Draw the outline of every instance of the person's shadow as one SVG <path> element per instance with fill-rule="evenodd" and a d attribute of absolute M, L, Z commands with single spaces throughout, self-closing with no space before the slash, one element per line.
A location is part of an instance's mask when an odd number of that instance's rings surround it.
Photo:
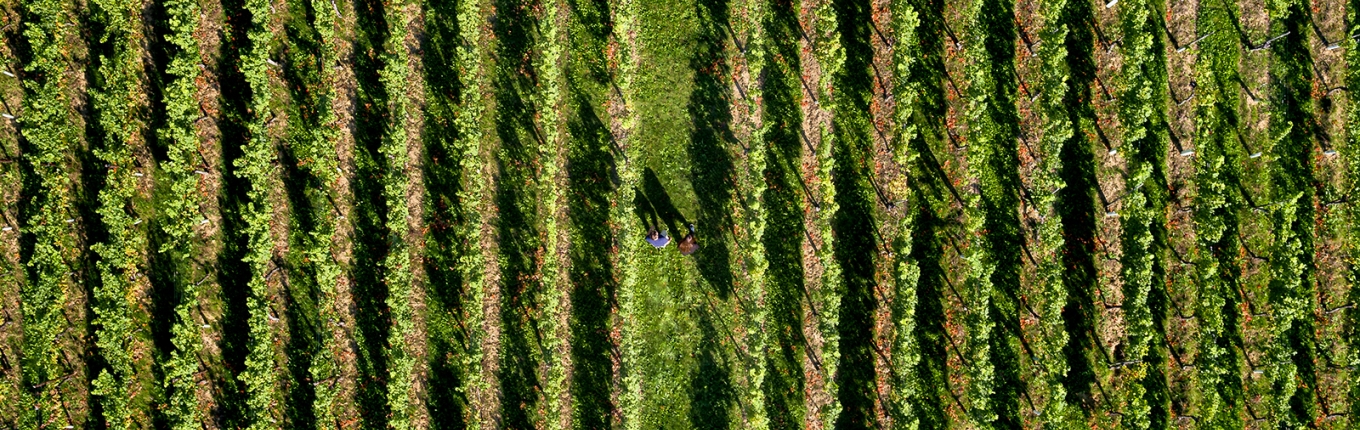
<path fill-rule="evenodd" d="M 668 193 L 652 168 L 648 167 L 643 172 L 641 189 L 635 189 L 634 211 L 646 228 L 655 228 L 659 230 L 669 230 L 671 237 L 683 237 L 687 232 L 688 221 L 685 217 L 674 205 Z"/>

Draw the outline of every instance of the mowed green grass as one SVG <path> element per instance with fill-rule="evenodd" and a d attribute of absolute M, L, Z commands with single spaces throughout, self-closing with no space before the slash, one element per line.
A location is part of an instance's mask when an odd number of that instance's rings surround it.
<path fill-rule="evenodd" d="M 733 371 L 739 368 L 730 334 L 734 325 L 732 283 L 729 261 L 730 220 L 721 215 L 731 211 L 731 191 L 713 183 L 731 176 L 732 164 L 727 150 L 736 144 L 723 123 L 712 119 L 730 109 L 721 79 L 722 34 L 712 30 L 726 22 L 711 5 L 693 1 L 643 0 L 637 6 L 637 74 L 632 86 L 636 129 L 627 141 L 637 175 L 633 212 L 643 229 L 658 224 L 671 232 L 672 244 L 660 250 L 642 243 L 630 263 L 638 273 L 635 286 L 636 326 L 623 327 L 641 341 L 635 368 L 625 370 L 638 376 L 637 385 L 623 388 L 640 392 L 640 401 L 634 411 L 642 428 L 726 427 L 738 424 Z M 696 223 L 700 250 L 691 256 L 682 256 L 674 245 L 685 235 L 687 223 Z M 640 240 L 644 231 L 626 232 Z"/>

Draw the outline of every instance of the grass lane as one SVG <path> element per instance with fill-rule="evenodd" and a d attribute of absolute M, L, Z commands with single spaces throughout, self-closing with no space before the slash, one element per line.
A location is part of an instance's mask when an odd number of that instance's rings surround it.
<path fill-rule="evenodd" d="M 763 174 L 765 185 L 761 199 L 765 227 L 761 239 L 768 266 L 765 275 L 765 328 L 769 340 L 763 359 L 766 368 L 763 383 L 764 408 L 769 418 L 769 427 L 773 429 L 803 428 L 806 411 L 805 391 L 807 383 L 803 367 L 807 352 L 807 340 L 803 332 L 806 288 L 802 255 L 804 240 L 804 194 L 800 167 L 802 158 L 801 71 L 798 42 L 801 32 L 794 3 L 783 0 L 760 0 L 763 2 L 760 26 L 761 85 L 759 89 L 762 103 L 761 132 L 765 163 Z"/>
<path fill-rule="evenodd" d="M 569 328 L 571 371 L 569 382 L 571 401 L 570 419 L 573 428 L 592 429 L 609 427 L 619 409 L 612 397 L 615 388 L 612 357 L 615 345 L 611 335 L 619 285 L 615 260 L 611 255 L 620 239 L 614 232 L 623 227 L 610 217 L 617 202 L 610 201 L 618 192 L 615 180 L 618 172 L 616 143 L 609 127 L 610 117 L 606 102 L 615 82 L 607 54 L 614 26 L 611 4 L 602 1 L 567 1 L 569 18 L 566 30 L 567 43 L 574 51 L 565 64 L 565 96 L 567 200 L 569 247 L 568 287 L 570 296 Z"/>
<path fill-rule="evenodd" d="M 483 336 L 481 310 L 484 297 L 481 287 L 482 271 L 479 229 L 483 222 L 479 206 L 482 183 L 478 122 L 479 98 L 468 87 L 477 88 L 481 71 L 476 57 L 482 54 L 477 26 L 467 24 L 477 22 L 478 2 L 448 2 L 422 1 L 426 25 L 423 60 L 426 89 L 424 112 L 424 176 L 427 195 L 425 213 L 428 229 L 425 241 L 426 309 L 429 370 L 427 410 L 432 428 L 450 429 L 476 426 L 478 416 L 472 397 L 481 378 L 479 349 Z"/>
<path fill-rule="evenodd" d="M 623 90 L 632 110 L 626 162 L 621 174 L 625 197 L 631 197 L 632 210 L 621 235 L 621 242 L 638 242 L 649 225 L 668 230 L 676 242 L 686 234 L 688 223 L 696 223 L 699 248 L 692 259 L 680 255 L 674 248 L 656 249 L 630 243 L 622 255 L 627 270 L 621 295 L 624 339 L 624 379 L 622 413 L 626 427 L 727 427 L 741 417 L 736 392 L 742 392 L 731 372 L 740 366 L 733 352 L 734 301 L 731 250 L 734 163 L 729 152 L 735 139 L 731 130 L 724 28 L 729 18 L 726 5 L 719 2 L 675 2 L 643 1 L 625 5 L 625 19 L 617 33 L 634 36 L 634 63 L 625 68 Z"/>

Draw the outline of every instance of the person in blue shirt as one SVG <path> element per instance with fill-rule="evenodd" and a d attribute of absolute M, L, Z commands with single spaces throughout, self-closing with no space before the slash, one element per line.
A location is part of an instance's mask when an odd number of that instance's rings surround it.
<path fill-rule="evenodd" d="M 658 249 L 666 247 L 670 243 L 670 238 L 668 235 L 668 231 L 659 231 L 654 227 L 648 229 L 649 230 L 646 237 L 646 241 Z"/>

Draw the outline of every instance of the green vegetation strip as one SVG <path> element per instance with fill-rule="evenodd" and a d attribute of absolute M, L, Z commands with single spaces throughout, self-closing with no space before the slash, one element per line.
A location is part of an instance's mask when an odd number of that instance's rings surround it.
<path fill-rule="evenodd" d="M 166 125 L 158 134 L 167 141 L 167 160 L 159 165 L 158 182 L 166 184 L 163 191 L 158 190 L 158 211 L 163 218 L 160 225 L 166 237 L 158 252 L 169 254 L 174 267 L 169 281 L 172 285 L 175 319 L 170 332 L 172 347 L 163 363 L 162 371 L 167 405 L 163 412 L 170 427 L 179 430 L 197 429 L 200 425 L 201 413 L 196 396 L 196 376 L 200 370 L 198 355 L 202 345 L 199 325 L 194 321 L 193 312 L 198 302 L 193 256 L 194 226 L 201 217 L 197 197 L 202 195 L 198 188 L 199 140 L 193 123 L 201 116 L 197 100 L 196 82 L 200 75 L 199 45 L 194 37 L 198 29 L 199 9 L 196 2 L 191 0 L 169 0 L 165 6 L 171 25 L 167 40 L 178 49 L 171 59 L 166 72 L 168 82 L 163 94 L 166 112 Z"/>
<path fill-rule="evenodd" d="M 1086 28 L 1083 21 L 1072 22 L 1070 8 L 1085 2 L 1060 0 L 1041 3 L 1042 28 L 1040 35 L 1039 59 L 1041 70 L 1041 91 L 1040 112 L 1043 123 L 1043 134 L 1038 155 L 1039 166 L 1034 173 L 1034 188 L 1039 190 L 1035 205 L 1041 215 L 1038 231 L 1039 240 L 1033 252 L 1040 258 L 1035 282 L 1040 285 L 1038 301 L 1038 336 L 1034 343 L 1034 360 L 1037 370 L 1037 382 L 1045 396 L 1040 417 L 1044 428 L 1069 428 L 1073 425 L 1072 408 L 1067 402 L 1065 380 L 1070 368 L 1065 351 L 1069 338 L 1063 319 L 1063 309 L 1067 304 L 1069 294 L 1062 278 L 1066 269 L 1063 258 L 1065 242 L 1064 231 L 1065 221 L 1060 215 L 1058 197 L 1066 186 L 1061 175 L 1065 160 L 1063 154 L 1064 146 L 1085 144 L 1080 115 L 1070 104 L 1084 92 L 1089 96 L 1089 82 L 1068 83 L 1073 67 L 1070 61 L 1081 54 L 1069 52 L 1069 38 Z"/>
<path fill-rule="evenodd" d="M 18 400 L 22 409 L 20 427 L 61 426 L 73 424 L 64 398 L 62 381 L 75 363 L 66 362 L 62 349 L 69 342 L 63 339 L 66 325 L 65 304 L 83 289 L 75 272 L 80 270 L 75 183 L 71 174 L 82 137 L 81 127 L 72 113 L 66 42 L 73 34 L 71 5 L 58 0 L 38 0 L 23 3 L 25 15 L 33 20 L 24 22 L 23 34 L 31 51 L 31 60 L 25 65 L 24 102 L 19 128 L 27 144 L 23 160 L 27 175 L 24 188 L 29 201 L 27 209 L 21 213 L 22 231 L 33 243 L 25 261 L 28 282 L 20 287 L 20 300 L 24 324 L 24 332 L 20 370 L 25 389 Z"/>
<path fill-rule="evenodd" d="M 823 247 L 829 248 L 840 269 L 834 289 L 823 289 L 832 299 L 822 311 L 828 316 L 826 323 L 833 323 L 835 348 L 831 349 L 833 338 L 827 337 L 825 347 L 834 352 L 830 359 L 836 362 L 834 370 L 828 372 L 835 384 L 834 396 L 838 413 L 826 424 L 844 428 L 877 425 L 878 388 L 876 371 L 875 316 L 878 307 L 876 268 L 879 251 L 878 224 L 874 218 L 876 199 L 871 195 L 873 145 L 871 102 L 873 95 L 873 80 L 870 76 L 874 50 L 870 43 L 872 13 L 866 3 L 848 0 L 835 0 L 830 5 L 835 14 L 834 38 L 838 38 L 832 66 L 822 72 L 831 76 L 833 96 L 828 101 L 832 114 L 830 139 L 823 141 L 822 151 L 830 151 L 832 166 L 826 178 L 834 192 L 836 210 L 826 234 L 833 235 L 833 241 Z"/>
<path fill-rule="evenodd" d="M 644 428 L 642 418 L 644 410 L 642 386 L 645 369 L 640 368 L 644 364 L 643 349 L 645 339 L 640 331 L 633 329 L 641 324 L 640 316 L 642 297 L 639 286 L 641 273 L 637 260 L 641 245 L 627 237 L 643 232 L 642 222 L 634 217 L 627 203 L 636 201 L 640 178 L 639 167 L 642 148 L 631 139 L 623 143 L 622 155 L 614 158 L 618 166 L 619 184 L 616 201 L 610 211 L 610 223 L 615 225 L 620 234 L 617 240 L 620 284 L 618 290 L 620 339 L 619 352 L 621 386 L 613 390 L 619 393 L 618 406 L 622 427 L 628 430 L 640 430 Z M 640 94 L 637 88 L 646 82 L 640 82 L 640 44 L 633 38 L 641 25 L 642 0 L 621 0 L 615 4 L 619 10 L 618 24 L 613 33 L 620 46 L 622 53 L 618 69 L 621 80 L 619 91 L 629 112 L 623 120 L 623 130 L 636 130 L 641 120 L 635 111 L 639 109 Z"/>
<path fill-rule="evenodd" d="M 482 249 L 482 228 L 486 223 L 486 207 L 482 204 L 488 192 L 482 159 L 484 108 L 481 87 L 486 72 L 483 67 L 485 39 L 482 26 L 472 24 L 483 22 L 482 3 L 468 1 L 458 3 L 456 12 L 459 25 L 456 49 L 455 67 L 462 82 L 454 108 L 454 124 L 458 131 L 454 145 L 463 177 L 458 197 L 464 220 L 455 227 L 458 237 L 462 238 L 457 263 L 457 273 L 463 278 L 465 303 L 461 310 L 463 338 L 465 354 L 458 358 L 455 369 L 460 371 L 466 387 L 462 394 L 471 399 L 472 410 L 465 414 L 469 428 L 479 428 L 483 423 L 479 408 L 487 407 L 483 400 L 489 397 L 490 386 L 483 369 L 484 352 L 482 344 L 487 335 L 483 305 L 487 300 L 484 269 L 486 262 Z"/>
<path fill-rule="evenodd" d="M 892 29 L 895 36 L 893 56 L 893 95 L 896 101 L 894 119 L 898 133 L 894 138 L 893 157 L 896 164 L 904 170 L 888 187 L 898 200 L 906 202 L 903 215 L 898 222 L 898 234 L 893 243 L 894 261 L 894 277 L 891 314 L 893 334 L 890 391 L 887 401 L 888 412 L 896 428 L 931 428 L 932 417 L 923 413 L 938 407 L 928 400 L 929 383 L 921 369 L 922 355 L 917 318 L 918 287 L 922 270 L 915 259 L 913 234 L 920 219 L 912 206 L 919 204 L 909 179 L 911 170 L 920 158 L 920 146 L 933 127 L 927 118 L 930 96 L 927 92 L 937 87 L 940 76 L 931 73 L 939 54 L 938 44 L 925 42 L 931 38 L 930 3 L 923 1 L 897 0 L 892 3 Z"/>
<path fill-rule="evenodd" d="M 757 147 L 746 153 L 741 172 L 738 176 L 737 198 L 743 210 L 736 211 L 734 239 L 737 243 L 737 267 L 745 274 L 739 279 L 734 279 L 732 288 L 736 291 L 741 329 L 737 353 L 740 358 L 738 377 L 746 376 L 739 384 L 745 389 L 738 395 L 744 398 L 746 428 L 768 430 L 771 419 L 766 408 L 770 403 L 766 399 L 768 371 L 767 358 L 771 350 L 768 328 L 770 323 L 769 300 L 769 263 L 766 246 L 772 238 L 766 234 L 769 207 L 764 203 L 768 186 L 765 180 L 770 154 L 767 144 L 765 149 Z M 754 128 L 759 122 L 754 116 L 759 115 L 759 101 L 765 97 L 758 80 L 765 67 L 765 44 L 762 22 L 766 14 L 767 0 L 746 0 L 735 4 L 740 19 L 729 20 L 736 43 L 748 42 L 741 59 L 734 58 L 728 65 L 744 66 L 751 79 L 735 83 L 747 89 L 741 98 L 730 101 L 734 111 L 750 114 L 743 119 L 750 128 L 749 142 L 768 142 L 763 136 L 768 128 Z M 734 78 L 741 80 L 743 71 L 736 69 Z M 731 54 L 732 49 L 726 49 L 725 55 Z"/>
<path fill-rule="evenodd" d="M 542 138 L 538 141 L 537 156 L 540 161 L 538 177 L 542 229 L 545 240 L 540 273 L 542 285 L 535 299 L 542 308 L 540 316 L 536 322 L 544 353 L 543 396 L 544 400 L 539 418 L 543 427 L 552 430 L 562 430 L 564 426 L 562 397 L 565 393 L 566 363 L 560 353 L 564 348 L 565 331 L 560 322 L 565 288 L 562 284 L 558 219 L 564 192 L 558 185 L 562 169 L 560 165 L 559 150 L 565 143 L 563 112 L 564 104 L 564 58 L 567 53 L 564 30 L 561 26 L 563 2 L 558 0 L 541 0 L 543 13 L 538 22 L 538 33 L 534 69 L 540 72 L 539 86 L 532 99 L 534 104 L 540 107 Z"/>
<path fill-rule="evenodd" d="M 480 345 L 484 337 L 481 314 L 484 297 L 481 288 L 482 271 L 480 227 L 484 221 L 479 205 L 483 184 L 479 151 L 479 128 L 480 103 L 478 85 L 481 76 L 478 25 L 478 2 L 448 2 L 426 1 L 423 5 L 428 42 L 423 59 L 426 88 L 424 112 L 424 176 L 427 195 L 425 213 L 428 233 L 425 239 L 426 311 L 429 370 L 427 410 L 432 428 L 460 428 L 465 425 L 475 428 L 479 417 L 474 396 L 482 389 Z"/>
<path fill-rule="evenodd" d="M 1039 166 L 1034 175 L 1034 203 L 1040 212 L 1037 243 L 1033 252 L 1038 263 L 1036 280 L 1039 296 L 1029 298 L 1036 305 L 1040 327 L 1032 344 L 1038 382 L 1031 391 L 1046 397 L 1039 418 L 1045 428 L 1069 428 L 1082 422 L 1078 407 L 1083 407 L 1087 417 L 1096 414 L 1095 404 L 1091 401 L 1097 376 L 1095 359 L 1101 348 L 1095 331 L 1097 308 L 1094 296 L 1099 287 L 1096 265 L 1096 190 L 1095 163 L 1090 136 L 1095 135 L 1095 113 L 1091 105 L 1096 66 L 1093 53 L 1095 38 L 1089 23 L 1094 19 L 1091 2 L 1079 1 L 1044 2 L 1041 9 L 1042 25 L 1039 52 L 1041 71 L 1039 107 L 1043 124 L 1043 134 L 1038 153 Z"/>
<path fill-rule="evenodd" d="M 816 258 L 823 268 L 819 288 L 813 292 L 811 305 L 818 317 L 817 327 L 822 339 L 821 350 L 817 360 L 821 365 L 821 376 L 826 392 L 834 396 L 839 391 L 836 378 L 841 354 L 838 328 L 843 290 L 841 263 L 834 257 L 835 237 L 832 227 L 832 221 L 839 209 L 839 202 L 832 180 L 837 161 L 833 156 L 836 135 L 830 130 L 824 128 L 809 132 L 821 136 L 816 151 L 817 166 L 815 183 L 820 205 L 814 224 L 822 245 L 816 249 Z M 822 71 L 816 93 L 821 106 L 835 106 L 834 79 L 845 65 L 845 54 L 838 32 L 836 11 L 831 0 L 825 0 L 816 6 L 814 13 L 813 53 Z M 843 409 L 841 403 L 833 397 L 831 403 L 820 407 L 818 420 L 825 427 L 833 427 Z"/>
<path fill-rule="evenodd" d="M 97 214 L 109 235 L 106 241 L 92 245 L 92 250 L 98 254 L 99 283 L 94 292 L 93 302 L 96 344 L 106 366 L 91 382 L 106 425 L 112 428 L 147 427 L 151 425 L 150 392 L 145 384 L 149 376 L 135 354 L 150 347 L 148 332 L 137 328 L 145 324 L 138 305 L 135 287 L 139 278 L 144 279 L 147 244 L 146 231 L 140 225 L 145 215 L 136 209 L 146 198 L 138 192 L 134 152 L 143 141 L 144 124 L 140 118 L 146 106 L 129 95 L 142 89 L 141 60 L 137 46 L 142 36 L 138 23 L 142 17 L 133 2 L 122 0 L 102 0 L 94 3 L 99 21 L 103 24 L 109 53 L 101 56 L 99 74 L 101 85 L 93 95 L 93 103 L 97 108 L 99 125 L 104 131 L 104 148 L 95 154 L 108 168 L 105 186 L 99 193 Z"/>
<path fill-rule="evenodd" d="M 408 135 L 410 102 L 407 93 L 411 77 L 408 67 L 410 60 L 406 45 L 408 19 L 405 13 L 408 4 L 406 0 L 389 2 L 386 7 L 389 30 L 384 48 L 383 65 L 379 78 L 388 97 L 385 130 L 378 152 L 387 159 L 385 172 L 381 180 L 384 203 L 387 210 L 386 224 L 388 249 L 382 265 L 388 290 L 386 303 L 391 328 L 388 333 L 385 355 L 389 371 L 387 391 L 388 426 L 398 429 L 412 428 L 411 406 L 414 400 L 413 391 L 416 382 L 415 361 L 409 342 L 414 334 L 416 313 L 412 307 L 413 288 L 412 255 L 409 233 L 407 199 L 410 194 L 412 163 L 408 156 Z"/>
<path fill-rule="evenodd" d="M 247 0 L 246 8 L 251 17 L 251 26 L 247 32 L 251 44 L 240 65 L 250 90 L 249 111 L 252 115 L 247 126 L 249 134 L 242 157 L 236 160 L 237 173 L 249 183 L 247 195 L 250 202 L 243 216 L 248 243 L 243 259 L 250 267 L 248 306 L 249 331 L 246 368 L 239 376 L 246 388 L 249 427 L 253 429 L 271 428 L 280 424 L 280 399 L 278 391 L 279 376 L 276 372 L 275 330 L 269 325 L 273 315 L 268 281 L 273 259 L 274 240 L 270 225 L 275 211 L 271 195 L 276 186 L 273 176 L 279 156 L 268 129 L 269 121 L 273 118 L 272 93 L 268 71 L 273 34 L 270 24 L 270 0 Z"/>
<path fill-rule="evenodd" d="M 1014 62 L 1016 33 L 1012 2 L 1008 0 L 974 0 L 969 7 L 968 35 L 971 41 L 966 48 L 968 89 L 966 114 L 970 135 L 967 150 L 968 173 L 977 181 L 979 193 L 967 195 L 966 227 L 973 237 L 966 253 L 969 270 L 965 298 L 967 302 L 966 322 L 967 356 L 963 365 L 967 367 L 969 412 L 974 424 L 982 428 L 1020 426 L 1020 338 L 1018 304 L 1023 238 L 1020 232 L 1018 150 L 1019 126 L 1016 105 L 1017 82 Z"/>
<path fill-rule="evenodd" d="M 1346 261 L 1349 270 L 1346 278 L 1351 284 L 1348 302 L 1351 307 L 1346 312 L 1346 329 L 1343 333 L 1349 341 L 1349 390 L 1347 394 L 1348 420 L 1353 426 L 1360 422 L 1360 288 L 1355 287 L 1360 281 L 1360 205 L 1353 201 L 1346 205 L 1345 219 L 1350 226 L 1341 233 L 1348 243 Z M 1347 91 L 1346 139 L 1341 150 L 1347 173 L 1346 195 L 1356 196 L 1360 190 L 1360 109 L 1354 108 L 1360 105 L 1360 91 Z M 1345 47 L 1346 74 L 1345 81 L 1348 88 L 1360 88 L 1360 0 L 1347 0 L 1344 25 L 1346 30 Z"/>
<path fill-rule="evenodd" d="M 1269 263 L 1270 281 L 1269 288 L 1274 340 L 1268 350 L 1266 370 L 1272 382 L 1269 403 L 1274 422 L 1280 427 L 1301 427 L 1313 424 L 1318 416 L 1314 313 L 1317 309 L 1316 278 L 1314 274 L 1315 182 L 1312 163 L 1316 124 L 1312 114 L 1313 68 L 1308 35 L 1311 9 L 1308 3 L 1295 0 L 1273 0 L 1266 3 L 1272 34 L 1284 35 L 1271 45 L 1271 83 L 1269 93 L 1271 108 L 1269 130 L 1272 142 L 1268 168 L 1271 188 L 1271 224 L 1274 236 Z"/>
<path fill-rule="evenodd" d="M 614 78 L 606 52 L 611 41 L 612 19 L 607 4 L 598 2 L 568 2 L 567 41 L 573 52 L 566 58 L 565 71 L 566 172 L 568 179 L 567 203 L 570 265 L 568 271 L 571 313 L 568 317 L 572 368 L 569 382 L 571 401 L 570 419 L 573 428 L 607 428 L 619 407 L 614 402 L 613 356 L 616 346 L 611 335 L 619 283 L 618 256 L 611 251 L 618 245 L 621 253 L 626 252 L 633 241 L 619 243 L 615 231 L 624 227 L 629 212 L 616 196 L 619 192 L 611 176 L 615 168 L 626 174 L 627 165 L 616 162 L 617 145 L 609 128 L 610 117 L 605 104 Z"/>
<path fill-rule="evenodd" d="M 1195 72 L 1198 85 L 1195 115 L 1196 121 L 1195 186 L 1197 190 L 1195 205 L 1196 262 L 1198 294 L 1197 314 L 1200 329 L 1197 365 L 1200 396 L 1197 404 L 1199 421 L 1203 427 L 1226 428 L 1240 425 L 1246 401 L 1241 371 L 1244 365 L 1243 337 L 1239 303 L 1241 254 L 1239 213 L 1244 209 L 1239 172 L 1243 165 L 1242 147 L 1237 141 L 1240 98 L 1238 65 L 1241 57 L 1241 48 L 1234 30 L 1237 8 L 1227 1 L 1201 5 L 1198 22 L 1198 33 L 1202 35 Z"/>
<path fill-rule="evenodd" d="M 290 278 L 288 307 L 290 332 L 289 363 L 291 378 L 285 422 L 295 426 L 328 423 L 335 425 L 347 409 L 340 402 L 338 384 L 341 347 L 335 340 L 340 316 L 335 303 L 336 287 L 343 274 L 333 247 L 339 214 L 334 203 L 338 196 L 339 164 L 336 142 L 339 137 L 333 105 L 335 77 L 328 65 L 335 63 L 337 9 L 325 0 L 289 0 L 288 42 L 284 76 L 289 83 L 294 102 L 288 107 L 289 129 L 288 143 L 293 165 L 288 166 L 288 185 L 293 221 L 290 225 L 290 263 L 298 279 Z"/>
<path fill-rule="evenodd" d="M 940 429 L 948 425 L 949 389 L 943 310 L 941 292 L 946 288 L 940 241 L 935 235 L 942 220 L 938 214 L 952 203 L 951 188 L 935 155 L 946 133 L 945 77 L 943 28 L 945 2 L 937 0 L 899 0 L 892 3 L 892 23 L 895 36 L 893 60 L 896 135 L 893 150 L 894 161 L 903 172 L 889 187 L 902 211 L 893 245 L 894 261 L 892 307 L 893 334 L 891 391 L 887 400 L 888 413 L 896 428 Z"/>
<path fill-rule="evenodd" d="M 756 99 L 761 101 L 761 127 L 757 141 L 763 143 L 762 151 L 764 188 L 760 203 L 764 218 L 760 239 L 766 262 L 761 320 L 765 333 L 763 389 L 764 410 L 768 417 L 767 427 L 778 429 L 803 428 L 805 422 L 807 378 L 803 366 L 807 353 L 804 333 L 804 298 L 806 273 L 803 266 L 804 222 L 804 203 L 801 172 L 802 153 L 801 69 L 798 40 L 800 32 L 797 11 L 791 2 L 759 0 L 753 16 L 760 20 L 751 50 L 754 54 L 750 73 L 760 82 Z"/>
<path fill-rule="evenodd" d="M 1125 193 L 1121 209 L 1122 235 L 1121 275 L 1124 293 L 1123 309 L 1126 329 L 1122 358 L 1116 355 L 1125 382 L 1122 388 L 1125 404 L 1122 420 L 1125 426 L 1132 428 L 1165 428 L 1170 420 L 1169 397 L 1166 379 L 1165 322 L 1168 303 L 1165 280 L 1167 184 L 1166 173 L 1168 87 L 1163 26 L 1165 3 L 1161 0 L 1131 0 L 1120 2 L 1119 16 L 1125 37 L 1122 46 L 1123 63 L 1122 76 L 1124 90 L 1119 99 L 1119 115 L 1123 131 L 1123 153 L 1126 164 Z"/>

